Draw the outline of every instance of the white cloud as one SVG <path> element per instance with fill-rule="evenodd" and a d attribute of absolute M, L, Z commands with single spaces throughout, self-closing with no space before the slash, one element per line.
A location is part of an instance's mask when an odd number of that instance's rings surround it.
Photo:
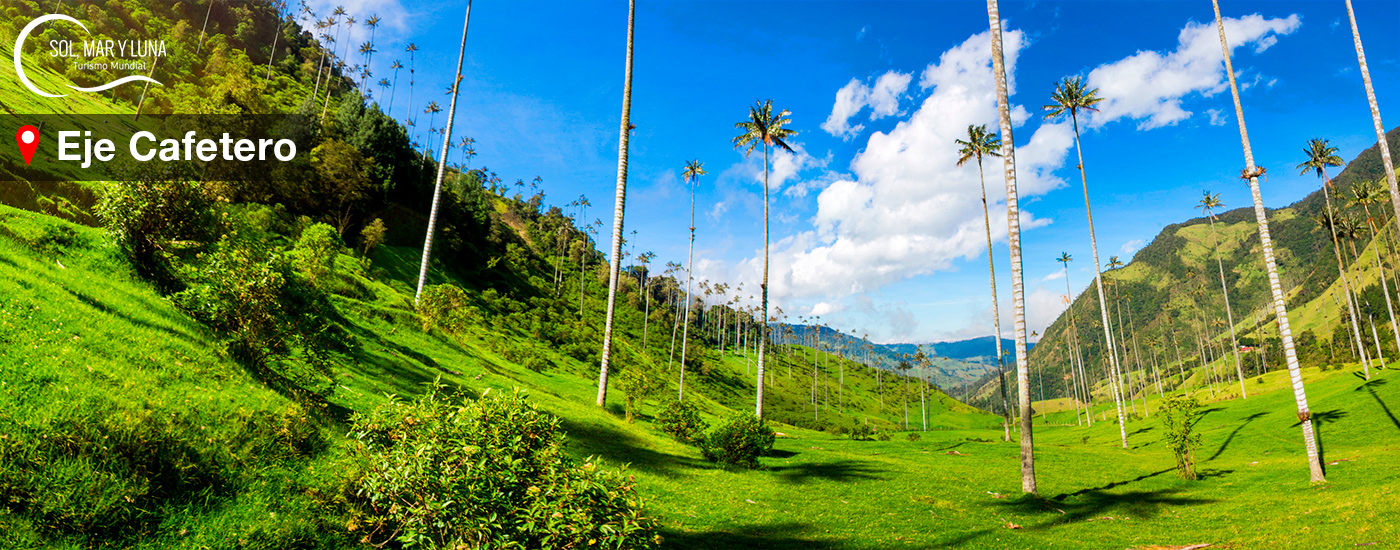
<path fill-rule="evenodd" d="M 1123 255 L 1130 256 L 1143 247 L 1147 242 L 1143 239 L 1135 239 L 1124 243 L 1120 248 L 1120 251 Z"/>
<path fill-rule="evenodd" d="M 1219 109 L 1209 109 L 1205 112 L 1210 116 L 1209 124 L 1213 126 L 1223 126 L 1229 121 L 1223 110 Z"/>
<path fill-rule="evenodd" d="M 899 114 L 899 98 L 903 95 L 912 79 L 912 75 L 890 70 L 876 79 L 874 85 L 867 85 L 854 77 L 837 92 L 832 111 L 828 118 L 821 126 L 823 130 L 835 136 L 849 139 L 865 128 L 862 124 L 851 125 L 849 121 L 868 106 L 871 110 L 870 120 L 876 120 L 883 117 Z"/>
<path fill-rule="evenodd" d="M 836 297 L 858 294 L 901 279 L 947 269 L 956 258 L 970 258 L 982 254 L 986 247 L 978 172 L 974 166 L 957 167 L 956 139 L 964 137 L 970 124 L 996 124 L 996 98 L 990 67 L 990 34 L 982 33 L 949 50 L 923 72 L 919 85 L 931 92 L 914 113 L 888 133 L 875 132 L 850 165 L 855 177 L 842 177 L 828 184 L 818 197 L 813 230 L 788 237 L 774 244 L 771 291 L 777 299 L 813 296 Z M 1044 194 L 1063 183 L 1050 173 L 1061 165 L 1072 142 L 1072 132 L 1062 123 L 1042 125 L 1017 153 L 1019 192 L 1024 198 Z M 1004 240 L 1007 232 L 1004 186 L 999 175 L 1000 162 L 994 158 L 987 161 L 987 189 L 994 240 Z M 1008 70 L 1013 72 L 1016 55 L 1025 42 L 1021 31 L 1006 32 Z M 1022 210 L 1023 230 L 1050 223 Z M 757 273 L 762 258 L 748 260 L 740 271 Z"/>
<path fill-rule="evenodd" d="M 1174 124 L 1190 117 L 1193 113 L 1183 108 L 1183 98 L 1193 94 L 1209 97 L 1228 89 L 1218 34 L 1214 23 L 1188 22 L 1179 34 L 1177 49 L 1171 52 L 1142 51 L 1121 60 L 1099 66 L 1088 74 L 1088 85 L 1098 88 L 1104 100 L 1099 112 L 1088 118 L 1087 126 L 1098 127 L 1121 118 L 1139 120 L 1139 129 L 1150 129 Z M 1224 23 L 1232 51 L 1242 46 L 1251 45 L 1255 53 L 1261 53 L 1277 43 L 1278 36 L 1290 34 L 1302 24 L 1296 13 L 1286 18 L 1266 18 L 1257 14 L 1238 18 L 1225 18 Z"/>
<path fill-rule="evenodd" d="M 1042 283 L 1062 279 L 1064 278 L 1066 274 L 1063 270 L 1054 271 L 1040 279 L 1041 284 Z"/>
<path fill-rule="evenodd" d="M 828 302 L 819 302 L 811 307 L 807 315 L 812 316 L 820 316 L 839 311 L 840 308 Z"/>

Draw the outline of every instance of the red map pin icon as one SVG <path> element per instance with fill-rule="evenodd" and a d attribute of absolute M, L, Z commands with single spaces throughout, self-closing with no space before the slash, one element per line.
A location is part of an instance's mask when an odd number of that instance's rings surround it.
<path fill-rule="evenodd" d="M 27 165 L 29 165 L 38 147 L 40 139 L 40 134 L 38 129 L 31 125 L 26 125 L 19 128 L 16 134 L 16 142 L 22 154 Z"/>

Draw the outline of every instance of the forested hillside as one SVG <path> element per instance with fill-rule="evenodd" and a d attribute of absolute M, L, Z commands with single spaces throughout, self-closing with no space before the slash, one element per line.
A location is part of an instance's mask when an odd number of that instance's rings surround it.
<path fill-rule="evenodd" d="M 1248 349 L 1240 358 L 1246 376 L 1283 368 L 1282 349 L 1272 311 L 1253 210 L 1249 204 L 1217 213 L 1213 232 L 1209 218 L 1199 217 L 1168 226 L 1125 265 L 1104 271 L 1111 321 L 1125 374 L 1137 394 L 1144 387 L 1171 389 L 1184 384 L 1229 388 L 1234 375 L 1232 345 L 1213 242 L 1217 237 L 1238 343 Z M 1320 178 L 1318 190 L 1288 207 L 1269 211 L 1270 231 L 1300 359 L 1306 367 L 1360 358 L 1343 295 L 1330 234 L 1320 219 L 1326 209 Z M 1334 174 L 1330 191 L 1350 281 L 1358 295 L 1360 337 L 1372 358 L 1376 356 L 1376 337 L 1384 357 L 1397 356 L 1386 303 L 1374 263 L 1376 243 L 1366 225 L 1368 212 L 1374 224 L 1394 232 L 1393 210 L 1388 199 L 1375 203 L 1357 200 L 1357 186 L 1385 180 L 1378 147 L 1371 146 Z M 1107 369 L 1096 289 L 1091 284 L 1047 330 L 1031 353 L 1033 398 L 1068 397 L 1074 382 L 1067 368 L 1072 361 L 1081 361 L 1090 385 L 1100 384 Z M 1378 243 L 1392 294 L 1398 287 L 1394 279 L 1395 243 L 1388 237 Z M 974 403 L 997 407 L 995 378 L 983 382 Z M 1197 197 L 1181 197 L 1183 214 L 1196 206 Z M 1392 149 L 1400 145 L 1400 128 L 1388 133 Z M 1290 165 L 1269 169 L 1297 171 Z M 1070 264 L 1072 277 L 1078 260 Z"/>

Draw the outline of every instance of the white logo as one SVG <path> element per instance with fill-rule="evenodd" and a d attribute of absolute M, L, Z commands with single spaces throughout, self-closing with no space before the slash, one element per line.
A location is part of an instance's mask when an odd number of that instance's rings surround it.
<path fill-rule="evenodd" d="M 19 34 L 14 47 L 14 65 L 19 81 L 33 93 L 40 96 L 53 98 L 64 97 L 68 94 L 54 94 L 43 91 L 34 85 L 27 77 L 23 69 L 21 57 L 22 47 L 30 32 L 39 25 L 51 21 L 59 20 L 73 23 L 83 28 L 85 32 L 91 33 L 81 22 L 71 17 L 60 14 L 50 14 L 38 18 L 29 23 Z M 132 75 L 98 86 L 86 88 L 68 84 L 70 88 L 83 92 L 101 92 L 133 81 L 144 81 L 160 85 L 164 85 L 158 81 L 144 76 Z"/>

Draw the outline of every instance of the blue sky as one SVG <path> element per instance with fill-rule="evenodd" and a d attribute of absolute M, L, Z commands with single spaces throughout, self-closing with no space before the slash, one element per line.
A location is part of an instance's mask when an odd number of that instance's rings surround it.
<path fill-rule="evenodd" d="M 687 159 L 700 159 L 708 173 L 699 183 L 696 276 L 744 284 L 744 295 L 756 294 L 762 238 L 760 156 L 746 159 L 729 141 L 753 101 L 766 98 L 791 112 L 799 153 L 775 158 L 772 204 L 774 302 L 792 318 L 817 312 L 832 326 L 883 341 L 932 341 L 991 334 L 991 314 L 976 167 L 955 168 L 955 144 L 970 123 L 997 125 L 991 92 L 984 2 L 641 1 L 637 11 L 627 229 L 638 251 L 656 251 L 659 264 L 685 260 L 688 196 L 679 174 Z M 1101 112 L 1079 121 L 1102 263 L 1112 254 L 1127 258 L 1168 224 L 1191 218 L 1202 189 L 1220 193 L 1228 208 L 1248 205 L 1248 190 L 1236 177 L 1244 164 L 1208 0 L 1158 2 L 1002 2 L 1012 74 L 1023 213 L 1027 314 L 1032 329 L 1042 329 L 1063 310 L 1056 258 L 1063 250 L 1076 258 L 1069 274 L 1076 294 L 1092 281 L 1087 225 L 1068 126 L 1041 118 L 1054 84 L 1063 76 L 1082 75 L 1107 99 Z M 603 242 L 609 241 L 628 7 L 623 0 L 561 2 L 479 1 L 473 7 L 463 88 L 454 133 L 477 139 L 475 166 L 486 166 L 508 181 L 542 176 L 549 203 L 563 205 L 584 194 L 594 205 L 587 218 L 604 220 Z M 1271 169 L 1265 204 L 1284 207 L 1318 186 L 1292 169 L 1307 138 L 1330 138 L 1348 160 L 1375 141 L 1342 1 L 1254 2 L 1222 1 L 1256 160 Z M 443 96 L 452 75 L 465 3 L 346 0 L 341 3 L 358 18 L 377 13 L 386 21 L 376 35 L 375 77 L 393 76 L 388 66 L 410 41 L 418 45 L 414 109 Z M 1388 31 L 1400 22 L 1400 1 L 1354 1 L 1383 117 L 1391 127 L 1400 123 L 1400 39 Z M 1005 218 L 994 204 L 992 229 L 1003 318 L 1009 318 L 1010 286 Z M 987 163 L 987 190 L 996 203 L 1004 195 L 999 160 Z M 406 71 L 400 73 L 393 116 L 406 117 Z"/>

